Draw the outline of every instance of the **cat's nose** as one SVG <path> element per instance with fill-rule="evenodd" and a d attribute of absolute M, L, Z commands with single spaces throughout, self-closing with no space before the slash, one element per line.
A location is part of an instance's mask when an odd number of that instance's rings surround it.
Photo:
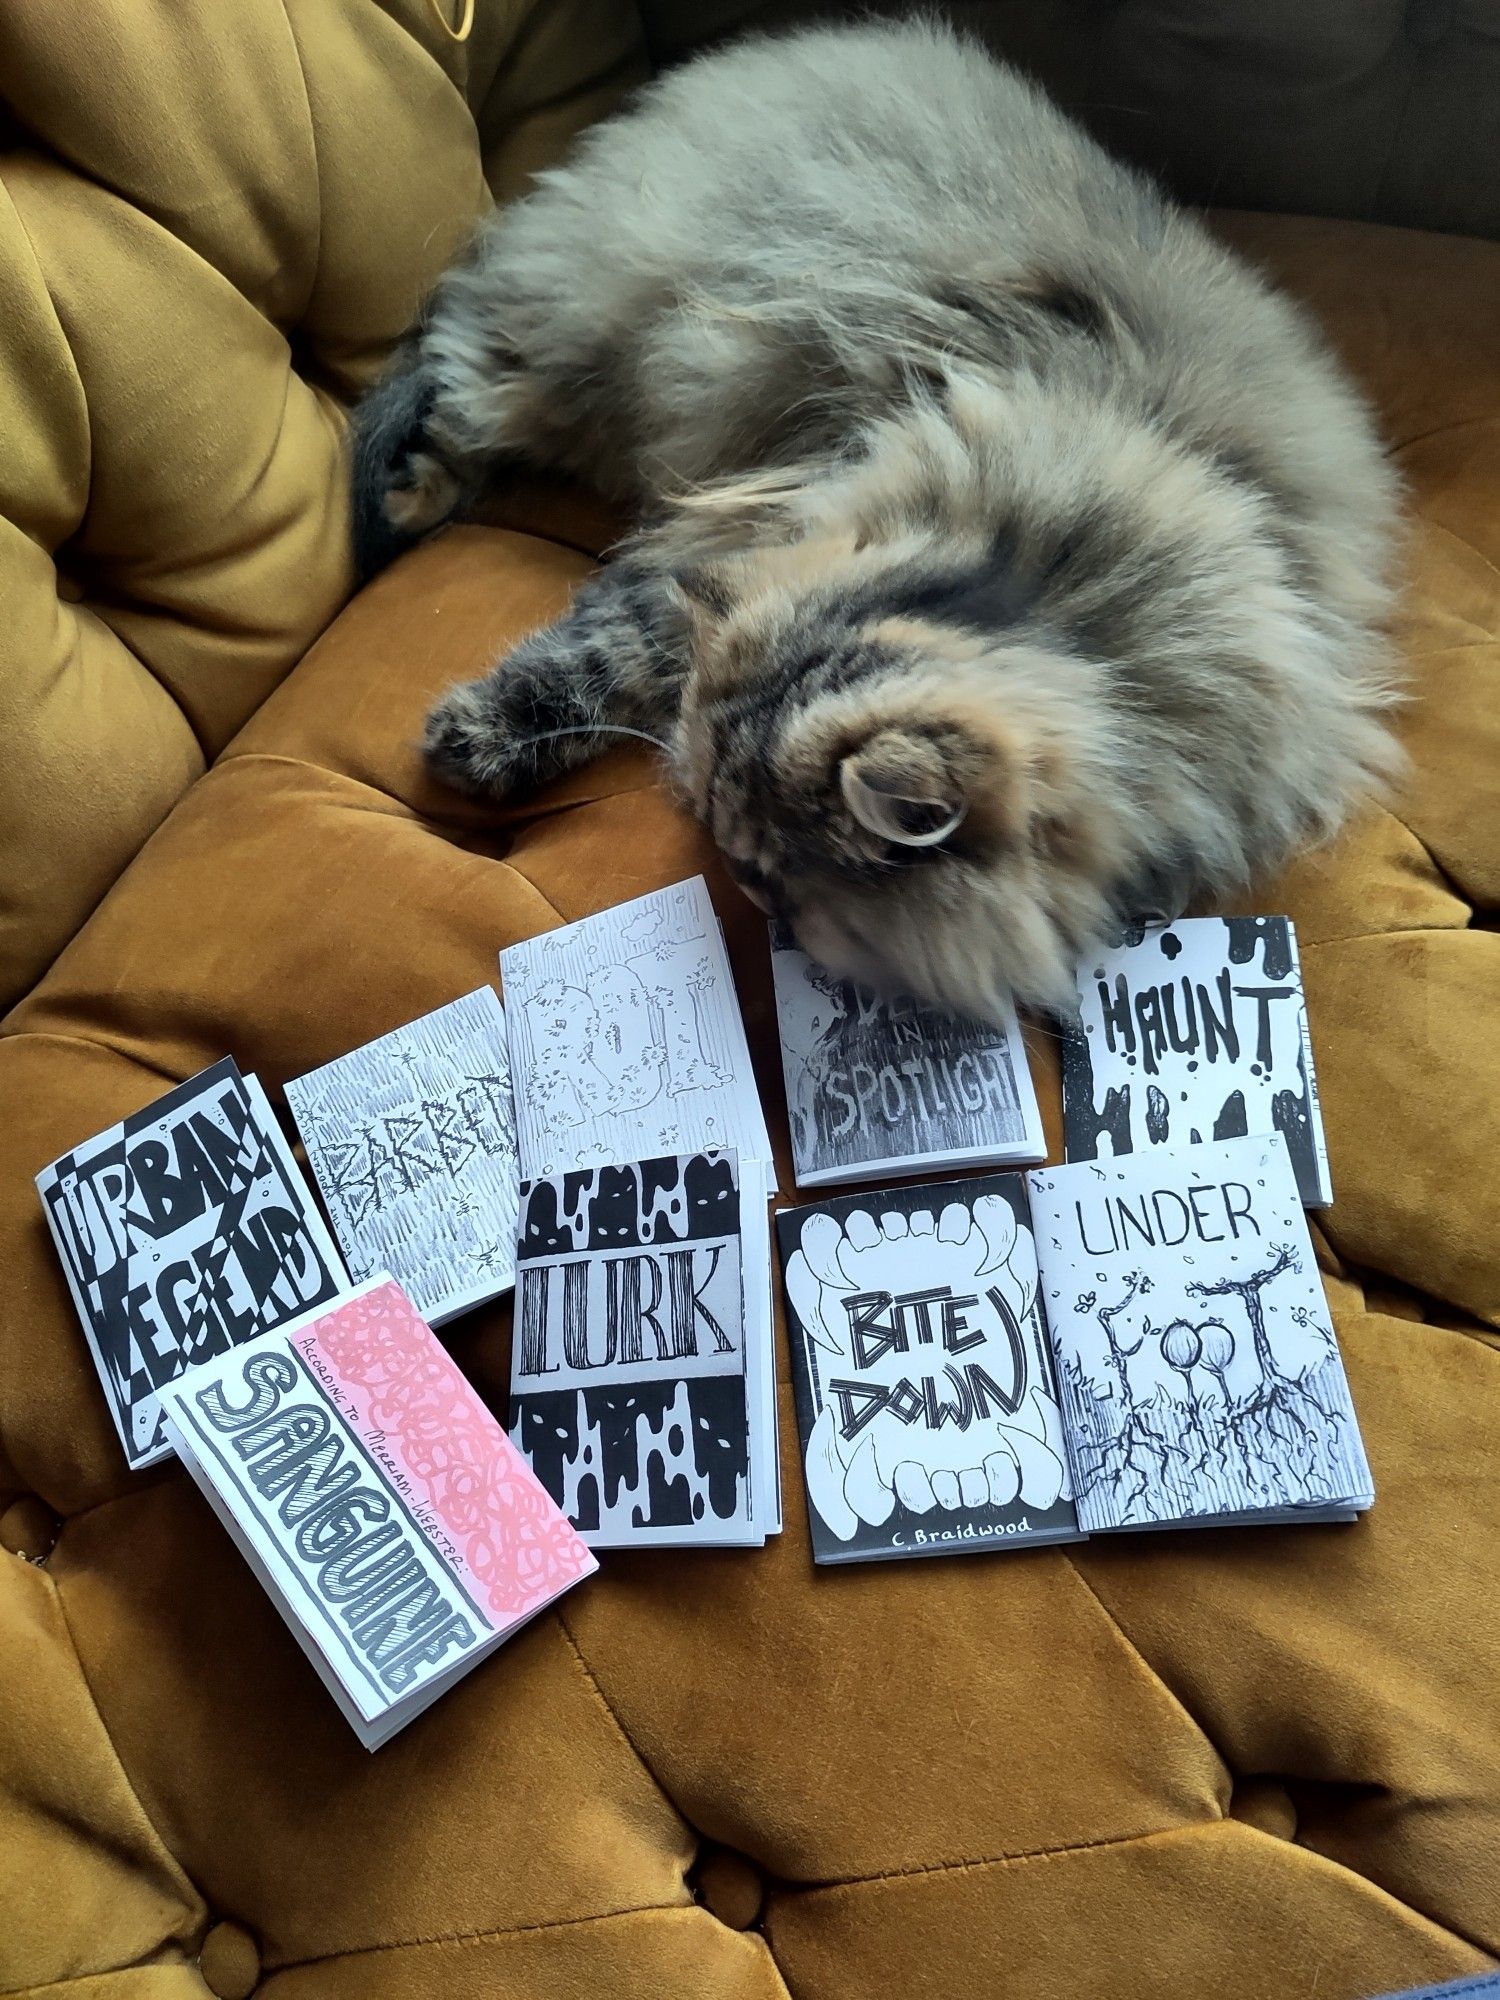
<path fill-rule="evenodd" d="M 725 855 L 726 865 L 730 874 L 747 897 L 767 916 L 777 915 L 774 889 L 766 875 L 752 862 L 739 860 Z"/>

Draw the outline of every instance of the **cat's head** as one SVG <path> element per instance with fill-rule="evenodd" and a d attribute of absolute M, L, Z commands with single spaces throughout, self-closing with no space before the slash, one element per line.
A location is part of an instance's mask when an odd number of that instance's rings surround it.
<path fill-rule="evenodd" d="M 804 949 L 833 972 L 981 1017 L 997 1018 L 1012 998 L 1058 1009 L 1071 1003 L 1075 957 L 1110 921 L 1109 886 L 1116 873 L 1099 746 L 1092 738 L 1098 705 L 1077 697 L 1078 663 L 1014 632 L 983 631 L 953 612 L 951 580 L 922 574 L 908 553 L 878 569 L 863 552 L 812 546 L 742 555 L 690 578 L 695 656 L 672 752 L 677 779 L 747 894 L 788 923 Z"/>

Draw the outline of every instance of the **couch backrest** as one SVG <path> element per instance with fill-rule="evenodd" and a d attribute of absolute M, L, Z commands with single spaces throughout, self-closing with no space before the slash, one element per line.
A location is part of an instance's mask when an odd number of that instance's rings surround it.
<path fill-rule="evenodd" d="M 1160 174 L 1186 201 L 1336 216 L 1500 237 L 1500 9 L 1495 0 L 946 0 L 936 8 L 1030 71 L 1116 151 Z M 803 0 L 640 0 L 655 61 L 670 62 L 729 29 L 849 12 L 889 14 L 913 12 L 911 0 L 863 0 L 859 8 L 809 5 Z"/>
<path fill-rule="evenodd" d="M 344 403 L 369 376 L 494 190 L 509 194 L 643 68 L 638 22 L 627 0 L 480 0 L 470 41 L 453 42 L 436 11 L 454 0 L 97 0 L 85 9 L 45 0 L 5 0 L 0 25 L 0 1006 L 34 981 L 193 778 L 242 724 L 344 601 L 349 585 L 342 453 Z"/>

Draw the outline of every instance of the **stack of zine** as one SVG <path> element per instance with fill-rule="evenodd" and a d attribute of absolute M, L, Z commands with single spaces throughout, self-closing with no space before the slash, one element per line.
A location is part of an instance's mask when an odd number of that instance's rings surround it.
<path fill-rule="evenodd" d="M 829 1562 L 1065 1540 L 1105 1531 L 1350 1518 L 1372 1504 L 1372 1484 L 1286 1146 L 1279 1135 L 1207 1143 L 1184 1149 L 834 1200 L 786 1212 L 778 1219 L 792 1332 L 793 1368 L 816 1560 Z"/>
<path fill-rule="evenodd" d="M 1046 1147 L 1021 1032 L 1013 1009 L 997 1027 L 957 1018 L 903 997 L 886 997 L 826 972 L 796 946 L 783 924 L 771 926 L 772 965 L 796 1182 L 812 1188 L 881 1176 L 908 1177 L 935 1170 L 1030 1163 L 1045 1158 Z"/>
<path fill-rule="evenodd" d="M 398 1285 L 383 1277 L 348 1292 L 333 1303 L 188 1372 L 164 1393 L 166 1425 L 172 1444 L 257 1575 L 365 1747 L 373 1750 L 433 1702 L 535 1614 L 598 1567 Z"/>
<path fill-rule="evenodd" d="M 386 1275 L 353 1287 L 258 1083 L 226 1059 L 47 1167 L 37 1179 L 45 1211 L 130 1466 L 151 1465 L 177 1452 L 245 1554 L 368 1749 L 416 1715 L 527 1618 L 596 1566 L 584 1545 L 441 1348 L 409 1296 Z"/>
<path fill-rule="evenodd" d="M 517 1284 L 512 1437 L 584 1539 L 593 1545 L 758 1544 L 781 1527 L 769 1209 L 773 1183 L 770 1146 L 723 939 L 704 881 L 699 877 L 503 951 L 504 1004 L 485 987 L 287 1084 L 287 1094 L 335 1228 L 355 1274 L 390 1270 L 434 1325 Z"/>
<path fill-rule="evenodd" d="M 146 1467 L 172 1455 L 161 1410 L 161 1394 L 182 1372 L 334 1298 L 347 1284 L 344 1266 L 288 1149 L 259 1083 L 225 1059 L 46 1167 L 36 1179 L 44 1210 L 129 1466 Z"/>
<path fill-rule="evenodd" d="M 540 1478 L 591 1546 L 757 1545 L 782 1529 L 769 1207 L 774 1185 L 771 1149 L 723 939 L 704 881 L 697 878 L 502 952 L 522 1182 L 512 1386 L 512 1435 Z"/>

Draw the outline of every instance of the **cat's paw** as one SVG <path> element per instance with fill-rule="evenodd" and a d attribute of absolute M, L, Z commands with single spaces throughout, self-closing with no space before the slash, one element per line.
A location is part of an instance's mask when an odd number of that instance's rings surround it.
<path fill-rule="evenodd" d="M 430 711 L 424 729 L 423 751 L 430 768 L 455 788 L 481 797 L 504 798 L 531 775 L 532 757 L 522 746 L 491 678 L 454 686 Z"/>
<path fill-rule="evenodd" d="M 411 343 L 399 354 L 389 373 L 367 394 L 354 413 L 352 431 L 352 502 L 355 563 L 361 580 L 367 580 L 405 550 L 448 519 L 465 496 L 463 485 L 433 442 L 429 427 L 437 391 L 418 343 Z"/>

